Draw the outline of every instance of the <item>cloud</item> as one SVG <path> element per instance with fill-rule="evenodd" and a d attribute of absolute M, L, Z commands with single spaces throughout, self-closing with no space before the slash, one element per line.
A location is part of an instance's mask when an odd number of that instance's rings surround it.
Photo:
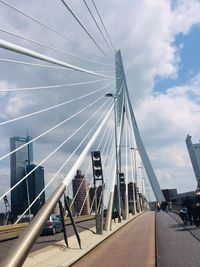
<path fill-rule="evenodd" d="M 193 173 L 185 141 L 185 139 L 188 133 L 192 135 L 194 143 L 198 142 L 199 134 L 199 130 L 198 126 L 200 118 L 200 109 L 199 102 L 200 90 L 200 86 L 197 82 L 199 75 L 190 80 L 187 85 L 168 89 L 165 93 L 161 93 L 157 95 L 151 96 L 142 103 L 136 113 L 139 126 L 148 151 L 153 165 L 155 167 L 161 186 L 169 188 L 174 187 L 180 188 L 181 191 L 194 190 L 196 187 L 196 180 Z"/>
<path fill-rule="evenodd" d="M 115 20 L 119 29 L 123 26 L 123 31 L 118 31 L 113 38 L 116 38 L 116 42 L 121 49 L 124 59 L 124 63 L 128 80 L 129 89 L 131 90 L 131 95 L 136 102 L 147 95 L 152 93 L 155 82 L 155 77 L 160 77 L 165 78 L 170 77 L 175 78 L 179 69 L 180 57 L 180 51 L 183 46 L 175 46 L 175 40 L 176 36 L 181 33 L 186 35 L 194 26 L 199 24 L 200 18 L 200 5 L 199 1 L 176 1 L 176 4 L 172 7 L 173 1 L 162 1 L 158 0 L 154 1 L 133 1 L 125 6 L 124 1 L 118 1 L 118 4 L 113 7 L 119 9 L 120 7 L 121 17 L 115 9 Z"/>
<path fill-rule="evenodd" d="M 193 0 L 189 1 L 185 0 L 177 0 L 179 1 L 175 1 L 174 8 L 173 13 L 174 11 L 174 25 L 173 29 L 175 33 L 176 34 L 181 32 L 184 34 L 188 34 L 192 27 L 194 27 L 194 25 L 199 24 L 200 18 L 199 10 L 200 8 L 200 4 L 198 0 Z"/>
<path fill-rule="evenodd" d="M 149 155 L 153 162 L 161 185 L 178 186 L 184 191 L 183 180 L 189 188 L 189 182 L 186 176 L 192 173 L 184 141 L 186 135 L 189 131 L 194 138 L 198 137 L 199 107 L 199 75 L 195 77 L 185 85 L 174 88 L 169 88 L 165 93 L 161 92 L 154 93 L 155 82 L 157 77 L 165 78 L 170 77 L 174 79 L 178 77 L 178 69 L 181 62 L 180 53 L 182 46 L 177 47 L 174 40 L 178 34 L 188 35 L 191 29 L 200 22 L 200 2 L 193 0 L 179 0 L 175 1 L 163 0 L 125 0 L 97 1 L 98 7 L 115 47 L 121 49 L 130 93 L 143 139 Z M 41 6 L 41 1 L 37 0 L 31 2 L 27 5 L 26 0 L 15 2 L 16 7 L 24 11 L 82 45 L 77 45 L 53 33 L 5 6 L 1 2 L 1 12 L 0 21 L 3 28 L 56 48 L 107 64 L 109 63 L 60 2 L 44 0 Z M 2 121 L 8 119 L 54 105 L 95 89 L 110 82 L 110 80 L 98 84 L 35 92 L 13 93 L 0 94 L 1 109 L 0 107 Z M 85 81 L 97 78 L 83 74 L 65 70 L 41 68 L 0 62 L 0 88 L 12 88 L 51 85 Z M 96 98 L 92 97 L 62 108 L 14 123 L 1 128 L 0 136 L 1 154 L 9 152 L 9 142 L 8 137 L 16 135 L 25 135 L 28 129 L 31 136 L 35 137 L 61 121 Z M 92 108 L 82 114 L 71 123 L 60 128 L 34 144 L 35 153 L 38 158 L 47 154 L 64 140 L 85 120 L 96 110 Z M 73 64 L 100 72 L 114 70 L 114 68 L 70 56 L 20 39 L 0 32 L 0 38 Z M 81 19 L 89 29 L 100 46 L 114 59 L 96 28 L 82 2 L 78 1 L 72 1 L 71 5 Z M 96 118 L 74 140 L 74 144 L 60 151 L 50 164 L 46 166 L 46 171 L 52 174 L 53 166 L 58 166 L 66 156 L 88 131 L 94 123 Z M 39 60 L 31 59 L 0 48 L 0 57 L 42 64 Z M 95 14 L 94 9 L 90 2 L 90 6 Z M 106 90 L 100 94 L 105 94 Z"/>

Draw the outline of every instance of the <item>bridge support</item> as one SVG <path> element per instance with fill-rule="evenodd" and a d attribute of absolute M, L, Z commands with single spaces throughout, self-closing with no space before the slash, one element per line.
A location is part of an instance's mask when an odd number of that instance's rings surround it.
<path fill-rule="evenodd" d="M 114 196 L 114 192 L 111 192 L 109 197 L 109 201 L 106 215 L 106 221 L 104 226 L 104 230 L 107 231 L 109 231 L 111 229 L 112 217 L 113 204 Z"/>
<path fill-rule="evenodd" d="M 117 105 L 119 115 L 118 118 L 121 118 L 120 114 L 121 115 L 124 109 L 125 109 L 127 116 L 128 121 L 131 127 L 132 135 L 135 140 L 136 145 L 138 150 L 140 154 L 141 159 L 148 177 L 154 193 L 156 200 L 160 202 L 165 200 L 156 176 L 153 169 L 145 148 L 141 138 L 135 117 L 132 107 L 129 95 L 128 88 L 124 71 L 122 59 L 120 49 L 116 54 L 117 61 L 116 66 L 117 71 L 116 72 L 116 76 L 120 78 L 118 79 L 117 80 L 117 94 L 119 94 L 121 100 L 122 99 L 124 95 L 125 99 L 124 104 L 122 101 L 118 101 L 118 107 Z M 123 90 L 120 89 L 120 85 L 123 85 Z"/>
<path fill-rule="evenodd" d="M 127 220 L 129 216 L 129 211 L 128 198 L 128 193 L 126 189 L 125 196 L 125 210 L 124 219 Z"/>
<path fill-rule="evenodd" d="M 133 209 L 132 214 L 135 215 L 136 215 L 137 212 L 136 207 L 136 196 L 135 192 L 134 183 L 133 184 Z"/>

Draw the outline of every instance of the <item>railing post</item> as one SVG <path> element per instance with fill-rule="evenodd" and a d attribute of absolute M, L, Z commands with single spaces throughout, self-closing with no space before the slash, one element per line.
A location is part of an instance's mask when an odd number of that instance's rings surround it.
<path fill-rule="evenodd" d="M 14 245 L 7 255 L 6 256 L 1 264 L 1 267 L 21 267 L 25 260 L 29 252 L 35 241 L 40 234 L 43 228 L 43 227 L 51 213 L 53 209 L 61 197 L 64 192 L 66 188 L 66 187 L 62 182 L 57 188 L 48 200 L 35 217 L 29 224 L 22 234 L 16 241 Z"/>
<path fill-rule="evenodd" d="M 110 192 L 108 207 L 106 215 L 106 219 L 104 227 L 104 230 L 107 231 L 111 230 L 112 214 L 113 206 L 114 192 Z"/>

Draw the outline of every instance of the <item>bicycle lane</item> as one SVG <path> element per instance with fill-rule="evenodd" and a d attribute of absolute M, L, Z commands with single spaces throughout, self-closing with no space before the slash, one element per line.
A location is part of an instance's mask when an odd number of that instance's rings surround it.
<path fill-rule="evenodd" d="M 104 266 L 115 267 L 129 267 L 133 266 L 138 267 L 155 267 L 155 212 L 147 212 L 134 219 L 99 245 L 78 261 L 71 266 L 76 267 L 81 267 L 85 266 L 90 267 L 100 267 Z"/>
<path fill-rule="evenodd" d="M 200 267 L 200 242 L 193 236 L 192 236 L 188 230 L 195 228 L 193 227 L 185 227 L 176 220 L 173 219 L 170 215 L 170 213 L 166 213 L 161 211 L 156 213 L 156 238 L 157 260 L 157 267 L 170 267 L 168 266 L 175 267 L 173 266 L 180 267 L 185 266 L 196 267 Z M 200 231 L 198 228 L 194 231 Z"/>

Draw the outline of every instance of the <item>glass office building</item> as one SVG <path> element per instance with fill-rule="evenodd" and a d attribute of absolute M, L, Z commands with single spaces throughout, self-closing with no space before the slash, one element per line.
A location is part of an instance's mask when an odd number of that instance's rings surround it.
<path fill-rule="evenodd" d="M 32 143 L 25 145 L 32 139 L 30 136 L 24 137 L 20 137 L 16 136 L 10 138 L 10 151 L 13 151 L 24 145 L 26 146 L 22 147 L 22 148 L 10 155 L 10 164 L 11 184 L 11 188 L 25 176 L 25 167 L 26 165 L 30 165 L 33 161 L 33 148 Z M 11 212 L 14 218 L 17 218 L 18 215 L 23 213 L 25 209 L 26 209 L 28 205 L 27 194 L 27 189 L 26 182 L 24 179 L 24 181 L 11 191 Z"/>
<path fill-rule="evenodd" d="M 44 187 L 44 169 L 42 166 L 38 166 L 34 164 L 29 164 L 26 169 L 27 173 L 31 173 L 28 177 L 28 183 L 29 193 L 30 203 L 32 203 L 42 190 Z M 39 198 L 36 201 L 31 208 L 31 214 L 36 215 L 37 213 L 44 204 L 45 202 L 45 192 L 43 192 Z"/>
<path fill-rule="evenodd" d="M 186 138 L 186 143 L 188 150 L 192 165 L 197 182 L 198 188 L 200 185 L 200 143 L 192 144 L 191 137 L 189 134 Z"/>

